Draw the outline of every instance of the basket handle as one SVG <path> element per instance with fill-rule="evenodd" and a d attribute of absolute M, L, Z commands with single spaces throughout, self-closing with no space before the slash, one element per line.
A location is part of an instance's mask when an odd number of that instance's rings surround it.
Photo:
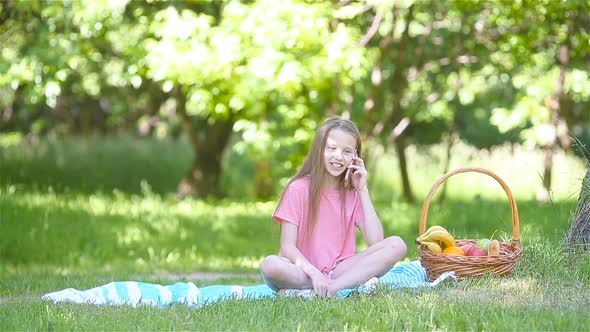
<path fill-rule="evenodd" d="M 459 168 L 449 172 L 442 176 L 433 186 L 427 196 L 423 204 L 420 218 L 419 231 L 419 235 L 423 234 L 426 230 L 426 223 L 429 206 L 436 191 L 440 185 L 450 177 L 456 174 L 470 172 L 476 172 L 485 174 L 493 178 L 501 185 L 507 196 L 511 207 L 512 213 L 513 238 L 512 243 L 518 245 L 519 243 L 519 219 L 517 206 L 511 191 L 507 184 L 497 175 L 491 171 L 483 168 L 473 167 L 469 167 L 465 168 Z"/>

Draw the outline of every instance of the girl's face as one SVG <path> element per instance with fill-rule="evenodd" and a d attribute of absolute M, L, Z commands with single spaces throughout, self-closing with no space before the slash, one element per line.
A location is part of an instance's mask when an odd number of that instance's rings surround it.
<path fill-rule="evenodd" d="M 329 132 L 324 150 L 324 166 L 327 172 L 331 176 L 330 183 L 333 184 L 338 184 L 338 179 L 346 170 L 355 155 L 356 145 L 356 140 L 354 136 L 347 132 L 339 129 L 334 129 Z"/>

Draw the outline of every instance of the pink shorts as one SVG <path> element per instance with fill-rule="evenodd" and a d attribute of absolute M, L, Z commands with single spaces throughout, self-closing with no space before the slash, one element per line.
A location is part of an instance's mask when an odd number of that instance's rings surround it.
<path fill-rule="evenodd" d="M 334 268 L 327 272 L 322 272 L 322 273 L 326 278 L 331 280 L 333 279 L 332 276 L 336 267 L 343 261 L 347 259 L 349 257 L 342 259 L 338 260 L 334 266 Z"/>

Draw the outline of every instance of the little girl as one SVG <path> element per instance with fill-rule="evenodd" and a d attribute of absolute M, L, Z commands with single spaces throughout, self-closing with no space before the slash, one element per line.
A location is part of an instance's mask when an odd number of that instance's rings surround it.
<path fill-rule="evenodd" d="M 276 290 L 285 289 L 312 289 L 317 296 L 330 297 L 342 289 L 355 288 L 370 279 L 384 275 L 406 254 L 406 245 L 400 237 L 394 236 L 384 239 L 382 225 L 372 203 L 367 186 L 367 172 L 363 160 L 359 156 L 362 150 L 359 131 L 352 122 L 335 116 L 327 120 L 318 130 L 302 167 L 283 191 L 272 219 L 281 224 L 280 248 L 279 254 L 266 257 L 261 266 L 261 274 L 268 286 Z M 359 229 L 369 247 L 356 254 L 355 227 Z"/>

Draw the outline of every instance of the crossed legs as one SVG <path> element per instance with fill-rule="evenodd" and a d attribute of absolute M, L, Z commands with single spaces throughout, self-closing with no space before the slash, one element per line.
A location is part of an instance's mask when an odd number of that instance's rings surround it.
<path fill-rule="evenodd" d="M 383 275 L 391 269 L 395 263 L 405 256 L 407 248 L 404 242 L 400 237 L 393 236 L 387 238 L 348 258 L 338 264 L 331 275 L 329 295 L 333 295 L 343 289 L 356 287 L 373 277 L 379 277 Z M 300 268 L 283 257 L 273 255 L 265 258 L 261 266 L 261 273 L 266 283 L 272 288 L 277 290 L 290 288 L 299 289 L 306 289 L 313 288 L 312 281 Z"/>

